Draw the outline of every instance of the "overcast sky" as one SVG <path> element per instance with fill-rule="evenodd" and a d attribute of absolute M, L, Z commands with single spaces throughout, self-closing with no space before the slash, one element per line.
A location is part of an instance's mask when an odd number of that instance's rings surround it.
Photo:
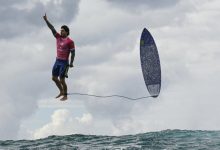
<path fill-rule="evenodd" d="M 1 70 L 0 79 L 0 140 L 13 139 L 34 139 L 43 138 L 50 135 L 85 134 L 108 135 L 120 135 L 141 133 L 171 129 L 208 130 L 220 130 L 220 120 L 218 116 L 220 112 L 220 94 L 219 90 L 220 76 L 220 28 L 220 1 L 216 0 L 158 0 L 154 1 L 148 0 L 74 0 L 11 0 L 5 1 L 1 0 L 0 11 L 0 47 L 1 51 L 0 58 L 0 66 Z M 144 27 L 150 31 L 154 38 L 157 45 L 161 61 L 162 75 L 162 87 L 160 96 L 155 99 L 151 98 L 138 101 L 129 101 L 117 98 L 101 99 L 83 96 L 70 95 L 68 101 L 62 102 L 53 98 L 59 93 L 51 78 L 51 71 L 56 55 L 55 39 L 42 18 L 46 11 L 48 18 L 59 32 L 61 25 L 65 24 L 70 27 L 70 37 L 74 40 L 76 47 L 76 55 L 73 69 L 69 70 L 69 77 L 67 81 L 70 92 L 77 92 L 101 95 L 119 94 L 130 97 L 140 97 L 149 95 L 145 86 L 142 75 L 139 56 L 139 42 L 141 33 Z"/>

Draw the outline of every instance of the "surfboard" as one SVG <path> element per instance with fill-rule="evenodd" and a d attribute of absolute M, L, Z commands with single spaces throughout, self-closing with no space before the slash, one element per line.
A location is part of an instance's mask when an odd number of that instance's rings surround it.
<path fill-rule="evenodd" d="M 140 42 L 140 57 L 141 65 L 144 81 L 149 93 L 152 97 L 158 97 L 161 87 L 161 71 L 160 60 L 158 52 L 157 47 L 153 38 L 150 32 L 145 28 L 144 28 L 141 35 Z"/>

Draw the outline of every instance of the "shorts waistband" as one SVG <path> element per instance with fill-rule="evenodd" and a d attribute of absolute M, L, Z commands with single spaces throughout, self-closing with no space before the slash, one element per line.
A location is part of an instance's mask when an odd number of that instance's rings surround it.
<path fill-rule="evenodd" d="M 68 60 L 64 60 L 62 59 L 56 58 L 56 61 L 66 63 L 68 63 Z"/>

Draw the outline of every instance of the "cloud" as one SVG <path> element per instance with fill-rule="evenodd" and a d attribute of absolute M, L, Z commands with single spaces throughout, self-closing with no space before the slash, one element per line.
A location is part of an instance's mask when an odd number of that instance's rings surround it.
<path fill-rule="evenodd" d="M 32 1 L 26 0 L 18 2 L 10 0 L 1 3 L 0 12 L 1 23 L 0 28 L 1 35 L 0 35 L 1 61 L 0 65 L 1 69 L 0 89 L 1 93 L 1 104 L 0 108 L 1 112 L 0 121 L 0 139 L 16 139 L 18 134 L 21 122 L 32 115 L 37 109 L 37 100 L 49 94 L 51 89 L 48 89 L 48 85 L 53 84 L 50 78 L 51 74 L 51 70 L 50 69 L 55 58 L 55 45 L 49 43 L 55 43 L 54 38 L 41 17 L 47 9 L 48 17 L 54 19 L 54 23 L 70 23 L 74 18 L 77 13 L 79 1 L 59 1 L 59 3 L 55 3 L 55 1 L 49 1 L 45 4 L 39 1 Z M 53 13 L 55 10 L 57 14 Z M 50 54 L 54 51 L 53 55 Z M 52 5 L 53 9 L 50 8 Z"/>
<path fill-rule="evenodd" d="M 78 11 L 78 6 L 79 0 L 73 0 L 75 1 L 67 0 L 53 1 L 49 1 L 45 4 L 40 1 L 36 1 L 24 0 L 20 2 L 14 1 L 8 1 L 1 4 L 0 9 L 0 16 L 1 20 L 0 31 L 1 33 L 0 38 L 2 39 L 15 37 L 27 34 L 27 33 L 39 31 L 38 30 L 42 27 L 43 21 L 42 17 L 46 11 L 50 20 L 51 19 L 56 23 L 69 23 L 73 20 L 76 15 Z"/>
<path fill-rule="evenodd" d="M 54 112 L 51 117 L 51 122 L 36 130 L 33 134 L 33 138 L 37 139 L 46 137 L 50 135 L 66 135 L 76 133 L 81 129 L 81 130 L 89 127 L 93 121 L 93 119 L 92 115 L 88 113 L 83 115 L 80 119 L 80 117 L 73 118 L 70 111 L 66 109 L 59 109 L 55 111 Z"/>
<path fill-rule="evenodd" d="M 82 118 L 77 117 L 76 119 L 81 123 L 90 123 L 91 122 L 93 118 L 92 115 L 87 113 L 88 114 L 83 114 Z"/>
<path fill-rule="evenodd" d="M 210 3 L 204 0 L 203 3 L 196 1 L 179 1 L 170 7 L 157 8 L 154 12 L 146 6 L 146 10 L 137 13 L 132 13 L 127 9 L 120 9 L 120 2 L 111 2 L 119 5 L 119 6 L 114 5 L 107 13 L 103 9 L 110 7 L 105 3 L 99 3 L 100 7 L 96 11 L 103 12 L 100 16 L 104 14 L 105 18 L 98 17 L 100 13 L 95 12 L 97 20 L 94 24 L 90 26 L 91 31 L 85 39 L 92 42 L 79 43 L 81 47 L 80 57 L 87 58 L 85 54 L 89 54 L 91 60 L 94 58 L 94 61 L 85 61 L 80 60 L 79 64 L 88 67 L 86 72 L 76 83 L 83 91 L 95 94 L 100 93 L 104 95 L 107 93 L 118 93 L 131 96 L 141 95 L 147 93 L 145 88 L 141 81 L 143 81 L 142 76 L 137 68 L 139 67 L 138 52 L 139 37 L 142 29 L 141 26 L 147 26 L 156 40 L 160 55 L 162 70 L 162 85 L 161 96 L 156 99 L 152 99 L 135 103 L 124 101 L 118 99 L 102 100 L 93 99 L 89 102 L 85 101 L 84 103 L 89 111 L 93 114 L 94 118 L 99 118 L 99 120 L 110 120 L 114 125 L 116 133 L 121 134 L 128 132 L 140 132 L 156 130 L 161 130 L 169 128 L 194 129 L 216 129 L 219 122 L 213 115 L 217 111 L 216 106 L 219 106 L 216 98 L 220 96 L 213 84 L 219 82 L 218 76 L 219 72 L 218 60 L 219 36 L 218 38 L 219 29 L 214 28 L 220 23 L 214 19 L 219 15 L 217 1 Z M 98 34 L 96 38 L 91 36 L 100 31 L 104 36 Z M 206 107 L 205 103 L 209 103 L 209 109 L 201 113 Z M 120 14 L 114 18 L 111 18 L 112 14 Z M 113 32 L 114 29 L 120 29 L 121 32 Z M 112 27 L 113 23 L 118 25 Z M 132 124 L 129 128 L 128 123 Z M 130 41 L 125 39 L 133 39 Z M 211 107 L 214 110 L 210 111 Z M 109 21 L 113 22 L 112 25 Z"/>
<path fill-rule="evenodd" d="M 108 2 L 114 4 L 117 8 L 117 6 L 120 7 L 124 8 L 127 7 L 129 9 L 136 9 L 145 8 L 143 7 L 150 9 L 158 9 L 174 6 L 178 4 L 179 0 L 165 0 L 167 1 L 159 0 L 155 1 L 147 0 L 137 0 L 135 1 L 131 0 L 127 0 L 126 2 L 122 0 L 107 0 Z"/>
<path fill-rule="evenodd" d="M 36 108 L 36 104 L 35 106 L 32 100 L 33 100 L 31 97 L 27 96 L 25 97 L 21 95 L 13 95 L 13 93 L 7 95 L 5 91 L 2 91 L 1 93 L 1 97 L 2 97 L 0 101 L 1 105 L 0 114 L 0 121 L 1 119 L 0 126 L 0 135 L 1 135 L 0 139 L 16 139 L 19 129 L 20 124 L 22 120 L 23 119 L 30 115 L 30 112 L 33 112 Z"/>
<path fill-rule="evenodd" d="M 22 3 L 15 1 L 4 1 L 0 7 L 0 16 L 2 20 L 1 29 L 0 46 L 2 50 L 0 55 L 2 72 L 0 89 L 1 93 L 0 119 L 0 138 L 16 138 L 20 123 L 26 118 L 31 116 L 36 110 L 40 111 L 41 105 L 37 105 L 37 101 L 41 100 L 47 102 L 57 90 L 50 78 L 51 70 L 55 57 L 55 40 L 43 21 L 42 16 L 46 10 L 49 18 L 55 25 L 68 23 L 71 27 L 71 33 L 76 45 L 75 67 L 70 72 L 67 82 L 69 86 L 69 92 L 78 92 L 101 95 L 119 94 L 131 97 L 146 96 L 147 92 L 141 72 L 139 57 L 139 40 L 142 29 L 146 26 L 154 37 L 160 54 L 162 71 L 162 86 L 161 95 L 156 99 L 149 99 L 133 102 L 115 98 L 111 99 L 98 99 L 80 96 L 68 96 L 74 107 L 74 111 L 69 109 L 70 105 L 57 102 L 55 107 L 59 108 L 51 117 L 47 124 L 38 128 L 32 135 L 36 138 L 44 137 L 53 134 L 72 134 L 76 133 L 91 134 L 112 134 L 116 135 L 176 128 L 185 129 L 219 129 L 219 122 L 215 115 L 219 113 L 218 88 L 220 70 L 219 65 L 219 31 L 217 27 L 220 23 L 217 19 L 219 15 L 219 1 L 215 0 L 211 2 L 207 0 L 197 1 L 188 0 L 171 2 L 158 1 L 154 2 L 148 1 L 128 1 L 124 3 L 120 1 L 104 1 L 100 0 L 90 1 L 83 0 L 79 1 L 49 1 L 22 1 Z M 85 111 L 81 112 L 77 109 L 78 104 L 84 107 Z M 8 27 L 8 32 L 2 30 Z M 7 15 L 6 15 L 6 7 L 9 11 Z M 74 113 L 81 114 L 74 117 Z M 53 107 L 50 102 L 48 107 Z"/>

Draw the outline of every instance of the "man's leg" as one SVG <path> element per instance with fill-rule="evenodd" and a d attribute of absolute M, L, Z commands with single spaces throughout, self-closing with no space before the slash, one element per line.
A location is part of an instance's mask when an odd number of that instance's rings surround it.
<path fill-rule="evenodd" d="M 65 81 L 65 76 L 64 78 L 60 78 L 60 82 L 63 88 L 63 98 L 59 99 L 62 101 L 64 101 L 68 99 L 67 94 L 67 85 Z"/>
<path fill-rule="evenodd" d="M 55 97 L 58 98 L 62 96 L 63 94 L 64 96 L 64 90 L 61 83 L 58 78 L 59 77 L 53 76 L 52 77 L 53 82 L 54 81 L 60 92 L 58 96 Z"/>

